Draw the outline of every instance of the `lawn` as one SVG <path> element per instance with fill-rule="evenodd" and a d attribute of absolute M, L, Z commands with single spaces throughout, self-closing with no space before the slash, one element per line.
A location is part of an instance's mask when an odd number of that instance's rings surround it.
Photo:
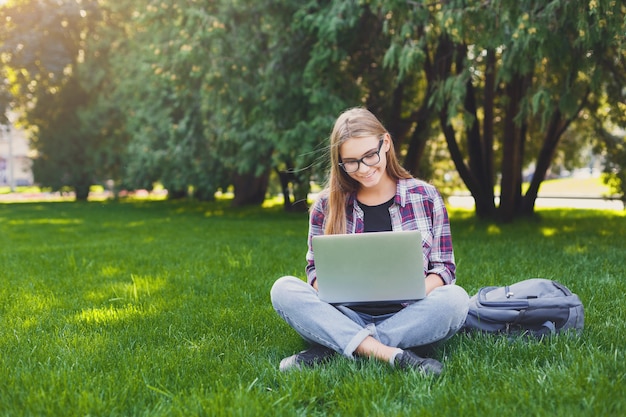
<path fill-rule="evenodd" d="M 597 177 L 591 178 L 563 178 L 543 181 L 539 191 L 539 196 L 556 196 L 579 197 L 587 197 L 600 198 L 608 196 L 612 196 L 612 192 L 609 186 L 604 183 L 601 178 Z"/>
<path fill-rule="evenodd" d="M 224 202 L 206 203 L 147 201 L 74 203 L 58 202 L 0 204 L 0 262 L 2 266 L 0 296 L 0 415 L 7 416 L 323 416 L 501 416 L 520 415 L 551 416 L 626 416 L 626 300 L 626 274 L 624 270 L 626 215 L 620 211 L 541 210 L 537 219 L 506 225 L 477 221 L 467 211 L 451 211 L 459 284 L 473 294 L 483 285 L 502 285 L 534 276 L 558 279 L 581 297 L 586 307 L 586 329 L 580 338 L 564 336 L 538 342 L 474 335 L 457 335 L 435 355 L 447 365 L 441 378 L 428 378 L 395 370 L 376 362 L 338 358 L 328 366 L 299 372 L 279 373 L 278 361 L 304 347 L 302 340 L 272 311 L 268 292 L 275 278 L 289 274 L 303 276 L 307 225 L 307 214 L 285 214 L 277 207 L 232 210 Z"/>

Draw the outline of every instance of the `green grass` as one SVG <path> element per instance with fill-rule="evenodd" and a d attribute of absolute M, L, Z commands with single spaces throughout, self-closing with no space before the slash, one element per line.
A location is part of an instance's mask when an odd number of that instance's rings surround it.
<path fill-rule="evenodd" d="M 439 380 L 392 370 L 382 363 L 338 358 L 329 366 L 284 374 L 276 370 L 280 359 L 303 348 L 303 341 L 272 311 L 268 292 L 275 279 L 286 274 L 303 275 L 307 225 L 307 214 L 283 214 L 278 207 L 230 210 L 225 202 L 208 203 L 142 202 L 40 203 L 0 204 L 0 415 L 51 416 L 215 416 L 338 415 L 355 416 L 477 416 L 541 415 L 550 416 L 620 416 L 626 414 L 624 391 L 626 372 L 626 282 L 624 270 L 626 215 L 616 211 L 544 210 L 537 219 L 501 226 L 473 219 L 468 212 L 454 210 L 451 214 L 458 269 L 458 283 L 473 294 L 482 285 L 503 284 L 531 277 L 556 278 L 580 295 L 586 307 L 586 328 L 582 338 L 559 337 L 543 342 L 510 342 L 503 338 L 458 334 L 436 354 L 448 367 Z"/>
<path fill-rule="evenodd" d="M 610 187 L 604 183 L 601 177 L 596 177 L 592 178 L 565 178 L 543 181 L 540 187 L 539 195 L 552 197 L 557 196 L 580 197 L 592 197 L 599 198 L 613 195 Z"/>

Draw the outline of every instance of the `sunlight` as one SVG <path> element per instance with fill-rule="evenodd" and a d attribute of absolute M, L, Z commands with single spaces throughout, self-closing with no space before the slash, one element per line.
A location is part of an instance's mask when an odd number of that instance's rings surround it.
<path fill-rule="evenodd" d="M 487 229 L 487 233 L 490 235 L 498 235 L 502 233 L 501 229 L 498 225 L 492 224 L 490 225 L 489 225 Z"/>
<path fill-rule="evenodd" d="M 96 308 L 83 310 L 76 316 L 76 320 L 80 322 L 84 322 L 88 324 L 108 324 L 146 316 L 147 312 L 141 307 L 136 305 L 129 304 L 120 308 L 111 306 L 100 308 Z"/>
<path fill-rule="evenodd" d="M 272 208 L 279 205 L 284 205 L 284 199 L 282 195 L 280 196 L 273 196 L 275 197 L 265 199 L 261 206 L 264 208 Z"/>
<path fill-rule="evenodd" d="M 162 278 L 157 278 L 142 276 L 131 274 L 131 282 L 120 282 L 113 285 L 113 289 L 114 297 L 110 300 L 121 300 L 137 302 L 151 296 L 155 292 L 162 289 L 166 286 L 166 280 Z"/>
<path fill-rule="evenodd" d="M 91 324 L 108 324 L 126 321 L 131 319 L 142 318 L 154 313 L 157 309 L 153 304 L 146 307 L 132 303 L 137 303 L 142 299 L 151 296 L 153 291 L 163 288 L 167 282 L 161 278 L 144 277 L 131 274 L 131 282 L 123 282 L 115 284 L 113 288 L 114 297 L 107 300 L 110 302 L 123 302 L 124 306 L 109 305 L 104 307 L 84 309 L 75 316 L 76 321 Z M 114 269 L 108 268 L 107 272 L 114 272 Z"/>
<path fill-rule="evenodd" d="M 558 233 L 558 229 L 554 228 L 553 228 L 544 227 L 540 229 L 543 236 L 548 237 L 550 237 L 555 235 Z"/>
<path fill-rule="evenodd" d="M 122 269 L 116 266 L 108 265 L 102 267 L 101 272 L 102 276 L 105 277 L 113 277 L 121 273 Z"/>
<path fill-rule="evenodd" d="M 41 325 L 41 317 L 49 312 L 51 308 L 57 304 L 57 299 L 51 292 L 21 291 L 10 298 L 10 305 L 15 305 L 15 308 L 19 308 L 26 313 L 16 317 L 12 323 L 16 328 L 27 329 Z M 18 332 L 14 335 L 18 338 Z"/>
<path fill-rule="evenodd" d="M 47 218 L 43 219 L 23 220 L 12 220 L 7 223 L 12 226 L 21 225 L 45 225 L 43 224 L 50 225 L 78 225 L 83 224 L 83 220 L 73 219 L 62 219 Z"/>

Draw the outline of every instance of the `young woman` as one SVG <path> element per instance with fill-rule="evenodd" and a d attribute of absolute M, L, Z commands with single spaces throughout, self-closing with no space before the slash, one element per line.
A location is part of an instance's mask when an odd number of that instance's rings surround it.
<path fill-rule="evenodd" d="M 399 368 L 417 370 L 425 374 L 439 374 L 444 366 L 435 359 L 418 356 L 414 351 L 430 351 L 435 345 L 453 336 L 463 324 L 468 310 L 469 297 L 463 289 L 455 285 L 455 265 L 448 216 L 441 196 L 433 186 L 412 177 L 398 162 L 390 135 L 376 117 L 365 108 L 353 108 L 342 113 L 336 121 L 330 139 L 331 168 L 327 186 L 311 209 L 306 270 L 307 282 L 295 277 L 282 277 L 275 282 L 271 290 L 272 304 L 279 315 L 312 346 L 308 349 L 282 360 L 280 364 L 281 370 L 318 364 L 338 353 L 350 358 L 357 356 L 379 359 Z M 417 230 L 421 231 L 427 296 L 421 300 L 410 304 L 384 305 L 334 306 L 320 300 L 318 296 L 312 239 L 314 235 L 390 231 Z"/>

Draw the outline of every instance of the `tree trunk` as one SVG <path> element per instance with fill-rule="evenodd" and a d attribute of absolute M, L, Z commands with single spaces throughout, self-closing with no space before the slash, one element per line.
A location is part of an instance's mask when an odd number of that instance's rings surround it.
<path fill-rule="evenodd" d="M 233 182 L 235 194 L 232 204 L 236 207 L 248 205 L 260 205 L 264 202 L 269 182 L 269 169 L 259 176 L 255 176 L 254 174 L 238 174 L 234 175 Z"/>
<path fill-rule="evenodd" d="M 282 171 L 276 168 L 276 172 L 279 178 L 280 183 L 284 201 L 284 211 L 291 211 L 292 203 L 291 197 L 291 193 L 289 188 L 289 184 L 293 175 L 289 170 Z"/>
<path fill-rule="evenodd" d="M 474 198 L 476 209 L 476 215 L 480 218 L 492 218 L 496 213 L 493 195 L 493 188 L 489 190 L 483 188 L 482 184 L 479 183 L 474 175 L 464 162 L 462 153 L 455 138 L 455 133 L 453 128 L 447 121 L 447 113 L 443 110 L 440 114 L 440 122 L 442 126 L 450 154 L 460 176 L 463 181 Z"/>
<path fill-rule="evenodd" d="M 494 173 L 494 151 L 493 147 L 494 141 L 494 107 L 496 88 L 496 58 L 494 50 L 490 48 L 487 52 L 486 62 L 485 79 L 483 106 L 484 113 L 483 128 L 483 147 L 484 175 L 488 189 L 491 190 L 491 196 L 493 201 L 493 194 L 495 178 Z"/>
<path fill-rule="evenodd" d="M 76 201 L 87 201 L 88 199 L 90 188 L 90 184 L 86 183 L 80 183 L 74 185 L 74 188 Z"/>
<path fill-rule="evenodd" d="M 167 196 L 168 200 L 180 200 L 185 198 L 188 197 L 188 191 L 186 190 L 171 188 L 166 187 L 168 191 L 168 192 Z"/>
<path fill-rule="evenodd" d="M 506 90 L 508 102 L 505 115 L 503 137 L 503 151 L 500 205 L 498 209 L 500 220 L 506 222 L 511 222 L 514 218 L 517 212 L 518 204 L 521 200 L 521 178 L 523 155 L 523 144 L 525 132 L 525 128 L 516 123 L 516 118 L 519 112 L 519 103 L 527 87 L 529 79 L 527 75 L 524 77 L 517 75 L 506 85 Z"/>
<path fill-rule="evenodd" d="M 284 210 L 288 212 L 297 211 L 303 212 L 308 210 L 308 194 L 310 190 L 310 186 L 308 186 L 308 179 L 306 179 L 306 185 L 304 180 L 302 180 L 289 169 L 282 171 L 276 170 L 280 180 L 282 192 L 284 197 Z"/>
<path fill-rule="evenodd" d="M 206 201 L 206 202 L 215 200 L 215 189 L 212 188 L 214 187 L 196 187 L 193 194 L 194 198 L 200 201 Z"/>
<path fill-rule="evenodd" d="M 420 162 L 424 153 L 427 141 L 429 129 L 429 124 L 428 97 L 416 114 L 416 125 L 409 142 L 407 151 L 403 165 L 414 177 L 421 177 L 420 172 Z"/>
<path fill-rule="evenodd" d="M 528 190 L 522 200 L 520 211 L 522 215 L 531 216 L 534 212 L 535 204 L 539 189 L 551 164 L 553 157 L 562 135 L 572 122 L 581 109 L 586 105 L 589 92 L 587 92 L 581 101 L 577 112 L 568 119 L 564 119 L 560 110 L 556 109 L 553 113 L 546 131 L 542 148 L 537 159 L 536 168 Z"/>
<path fill-rule="evenodd" d="M 491 155 L 492 150 L 485 150 L 481 142 L 473 86 L 469 80 L 466 86 L 465 108 L 475 117 L 475 124 L 467 131 L 470 150 L 470 167 L 465 162 L 464 157 L 456 138 L 456 134 L 448 119 L 448 112 L 447 103 L 443 105 L 439 113 L 439 121 L 446 140 L 451 157 L 462 180 L 474 198 L 476 210 L 476 215 L 480 218 L 492 218 L 496 213 L 493 191 L 493 179 L 485 183 L 480 180 L 487 175 L 482 172 L 490 172 L 490 167 L 484 167 L 483 153 Z M 425 68 L 429 82 L 445 80 L 452 72 L 453 62 L 456 68 L 463 68 L 462 61 L 466 55 L 466 47 L 462 45 L 456 45 L 447 38 L 442 38 L 439 44 L 432 63 L 426 63 Z M 452 60 L 456 55 L 456 63 Z"/>
<path fill-rule="evenodd" d="M 543 145 L 538 156 L 536 164 L 536 168 L 529 187 L 523 199 L 520 212 L 524 215 L 529 216 L 533 214 L 536 200 L 540 186 L 546 175 L 559 142 L 561 136 L 565 129 L 564 125 L 567 123 L 562 119 L 561 112 L 557 109 L 553 114 L 545 134 Z"/>
<path fill-rule="evenodd" d="M 493 123 L 493 119 L 487 117 L 489 113 L 485 112 L 484 123 L 485 126 L 482 137 L 480 130 L 478 112 L 475 96 L 475 89 L 470 80 L 466 85 L 466 94 L 464 106 L 466 111 L 472 115 L 474 122 L 466 129 L 469 155 L 469 169 L 476 181 L 477 185 L 473 193 L 476 207 L 476 213 L 479 218 L 491 218 L 495 216 L 496 212 L 494 197 L 493 160 L 492 154 L 493 132 L 489 130 Z M 484 108 L 493 108 L 494 93 L 486 90 L 489 89 L 488 82 L 485 87 L 484 100 Z"/>
<path fill-rule="evenodd" d="M 311 189 L 308 175 L 304 178 L 301 176 L 295 175 L 295 179 L 292 184 L 293 196 L 294 200 L 291 207 L 292 211 L 304 212 L 308 211 L 308 196 Z"/>
<path fill-rule="evenodd" d="M 464 103 L 464 107 L 467 113 L 472 116 L 473 121 L 470 125 L 466 125 L 466 134 L 468 147 L 469 161 L 469 168 L 478 182 L 484 186 L 488 185 L 488 180 L 485 169 L 485 162 L 482 155 L 484 155 L 480 129 L 474 88 L 471 80 L 466 81 L 466 91 Z"/>
<path fill-rule="evenodd" d="M 394 90 L 392 95 L 390 108 L 384 119 L 384 124 L 390 133 L 394 140 L 394 146 L 398 152 L 407 134 L 411 127 L 413 122 L 412 118 L 407 119 L 402 117 L 403 105 L 405 98 L 405 82 L 401 82 Z"/>

